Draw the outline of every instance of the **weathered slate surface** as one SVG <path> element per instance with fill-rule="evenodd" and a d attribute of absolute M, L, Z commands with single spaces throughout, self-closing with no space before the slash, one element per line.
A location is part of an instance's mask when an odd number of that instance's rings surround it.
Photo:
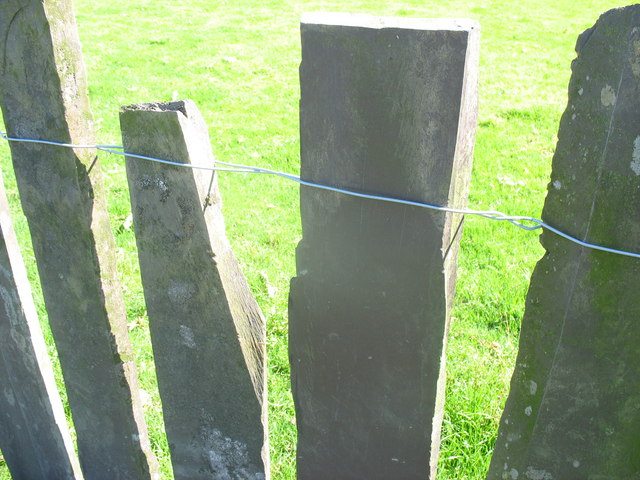
<path fill-rule="evenodd" d="M 80 467 L 74 450 L 59 393 L 57 389 L 40 324 L 31 295 L 31 290 L 11 220 L 3 182 L 0 176 L 0 448 L 14 480 L 82 479 Z"/>
<path fill-rule="evenodd" d="M 166 429 L 176 479 L 266 479 L 269 475 L 266 411 L 265 322 L 234 257 L 226 236 L 215 172 L 159 164 L 127 156 L 127 172 L 131 196 L 134 224 Z M 206 125 L 193 101 L 180 101 L 167 103 L 134 105 L 122 108 L 120 118 L 124 145 L 127 152 L 188 164 L 211 167 L 214 163 Z"/>
<path fill-rule="evenodd" d="M 488 479 L 563 480 L 581 479 L 618 480 L 640 478 L 640 377 L 637 370 L 640 353 L 640 260 L 582 248 L 546 231 L 541 240 L 547 252 L 533 273 L 522 329 L 519 354 L 489 473 Z M 561 121 L 551 180 L 543 213 L 545 221 L 581 239 L 619 249 L 640 252 L 640 28 L 640 4 L 606 13 L 578 39 L 569 90 L 568 106 Z"/>
<path fill-rule="evenodd" d="M 291 281 L 289 348 L 298 430 L 298 479 L 434 479 L 439 447 L 444 387 L 444 358 L 450 305 L 454 290 L 456 257 L 462 221 L 459 216 L 358 198 L 302 187 L 301 194 L 303 237 L 297 249 L 297 276 Z M 477 23 L 466 20 L 420 20 L 381 18 L 357 15 L 321 14 L 302 17 L 301 144 L 302 178 L 320 183 L 441 205 L 465 206 L 470 175 L 477 108 L 477 70 L 479 34 Z"/>
<path fill-rule="evenodd" d="M 42 145 L 11 143 L 11 152 L 23 208 L 28 220 L 48 314 L 63 370 L 78 440 L 80 460 L 85 476 L 92 479 L 151 478 L 157 469 L 148 466 L 153 461 L 138 395 L 137 383 L 131 350 L 127 336 L 126 319 L 119 283 L 116 279 L 114 242 L 110 230 L 95 151 L 69 149 Z M 79 143 L 94 143 L 93 128 L 86 90 L 86 80 L 71 2 L 62 0 L 28 1 L 11 0 L 0 3 L 0 85 L 2 112 L 9 136 Z"/>

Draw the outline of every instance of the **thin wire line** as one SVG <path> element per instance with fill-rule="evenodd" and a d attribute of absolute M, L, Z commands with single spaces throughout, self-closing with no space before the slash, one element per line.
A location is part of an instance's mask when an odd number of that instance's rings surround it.
<path fill-rule="evenodd" d="M 0 137 L 6 140 L 11 142 L 22 143 L 31 143 L 65 147 L 67 148 L 88 149 L 123 149 L 123 146 L 111 145 L 80 144 L 74 144 L 57 142 L 53 141 L 44 140 L 28 139 L 11 137 L 7 136 L 6 132 L 0 130 Z"/>
<path fill-rule="evenodd" d="M 145 160 L 157 163 L 185 168 L 196 169 L 219 172 L 247 173 L 271 175 L 286 179 L 308 187 L 334 192 L 355 197 L 424 208 L 442 212 L 479 216 L 493 221 L 506 221 L 526 231 L 533 231 L 539 229 L 545 229 L 582 247 L 640 259 L 640 253 L 636 253 L 607 247 L 583 241 L 564 232 L 535 217 L 508 215 L 498 211 L 486 210 L 462 209 L 435 205 L 403 199 L 365 193 L 306 181 L 295 175 L 265 168 L 219 161 L 214 161 L 223 167 L 186 164 L 152 157 L 124 152 L 123 146 L 111 145 L 90 145 L 62 143 L 51 141 L 8 137 L 5 132 L 0 131 L 0 137 L 11 142 L 16 142 L 42 144 L 71 148 L 91 148 L 117 155 Z M 528 225 L 524 223 L 531 223 L 534 225 Z"/>

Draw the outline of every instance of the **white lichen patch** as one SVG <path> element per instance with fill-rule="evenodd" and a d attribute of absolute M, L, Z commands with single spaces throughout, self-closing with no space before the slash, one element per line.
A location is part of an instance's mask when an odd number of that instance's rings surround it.
<path fill-rule="evenodd" d="M 532 380 L 530 381 L 529 382 L 529 390 L 531 395 L 535 395 L 538 387 L 536 382 Z M 555 184 L 557 182 L 558 184 L 561 183 L 557 181 L 556 182 L 554 182 L 554 186 L 558 189 L 560 189 L 560 185 L 556 186 Z"/>
<path fill-rule="evenodd" d="M 502 479 L 505 480 L 517 480 L 519 476 L 519 472 L 515 469 L 511 469 L 510 471 L 506 471 L 508 470 L 508 466 L 506 463 L 504 466 L 504 470 L 505 470 L 502 474 Z"/>
<path fill-rule="evenodd" d="M 155 176 L 149 175 L 142 175 L 136 180 L 136 184 L 139 189 L 146 190 L 155 190 L 159 193 L 160 199 L 163 203 L 167 199 L 170 193 L 169 191 L 169 187 L 163 178 Z"/>
<path fill-rule="evenodd" d="M 572 463 L 573 467 L 575 468 L 579 468 L 580 466 L 580 462 L 578 460 L 574 460 Z"/>
<path fill-rule="evenodd" d="M 171 302 L 176 306 L 186 304 L 189 300 L 193 298 L 196 292 L 196 289 L 194 285 L 190 283 L 182 281 L 172 281 L 167 291 L 167 294 Z"/>
<path fill-rule="evenodd" d="M 560 190 L 562 186 L 561 182 L 559 180 L 555 180 L 552 185 L 556 190 Z"/>
<path fill-rule="evenodd" d="M 12 390 L 8 388 L 4 388 L 4 396 L 9 405 L 13 407 L 13 405 L 14 407 L 16 402 L 14 394 Z"/>
<path fill-rule="evenodd" d="M 531 406 L 527 406 L 525 409 L 525 415 L 530 416 L 532 415 L 532 411 L 533 411 Z"/>
<path fill-rule="evenodd" d="M 616 101 L 616 93 L 610 85 L 607 85 L 601 89 L 601 102 L 603 106 L 607 107 L 615 105 Z"/>
<path fill-rule="evenodd" d="M 578 95 L 582 96 L 584 91 L 583 87 L 582 89 L 581 87 L 578 91 Z"/>
<path fill-rule="evenodd" d="M 544 470 L 539 470 L 532 467 L 528 467 L 525 476 L 531 480 L 554 480 L 551 474 Z"/>
<path fill-rule="evenodd" d="M 194 335 L 193 331 L 188 327 L 182 324 L 179 328 L 179 333 L 183 344 L 189 348 L 193 349 L 197 346 Z"/>
<path fill-rule="evenodd" d="M 632 161 L 630 167 L 634 173 L 638 176 L 640 176 L 640 136 L 637 136 L 634 142 L 632 157 Z"/>
<path fill-rule="evenodd" d="M 214 478 L 221 480 L 265 480 L 265 475 L 261 472 L 256 472 L 250 461 L 247 446 L 241 442 L 224 436 L 217 428 L 207 432 L 204 436 L 205 443 L 207 447 L 207 458 Z"/>

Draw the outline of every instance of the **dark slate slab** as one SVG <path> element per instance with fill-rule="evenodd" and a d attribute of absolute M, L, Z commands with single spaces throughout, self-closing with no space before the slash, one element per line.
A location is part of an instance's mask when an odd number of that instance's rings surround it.
<path fill-rule="evenodd" d="M 11 154 L 22 206 L 28 221 L 48 316 L 62 367 L 77 437 L 78 450 L 84 474 L 89 478 L 111 480 L 118 478 L 153 479 L 160 475 L 152 453 L 139 395 L 134 360 L 128 337 L 126 313 L 116 270 L 116 252 L 110 227 L 96 150 L 72 149 L 40 144 L 11 143 Z M 39 1 L 9 0 L 0 3 L 0 101 L 8 136 L 82 144 L 96 143 L 87 93 L 86 77 L 71 0 L 47 0 Z"/>
<path fill-rule="evenodd" d="M 31 294 L 31 290 L 11 221 L 3 183 L 0 176 L 0 448 L 14 480 L 82 479 L 80 468 L 73 446 L 59 393 L 57 389 L 47 350 Z"/>
<path fill-rule="evenodd" d="M 297 275 L 292 281 L 289 307 L 291 368 L 298 429 L 297 469 L 299 479 L 434 479 L 439 447 L 444 387 L 444 358 L 450 305 L 454 292 L 456 256 L 461 230 L 461 216 L 364 199 L 303 187 L 301 191 L 303 238 L 297 249 Z M 476 115 L 479 25 L 469 20 L 430 20 L 378 18 L 360 15 L 316 14 L 302 17 L 301 108 L 302 178 L 319 183 L 440 205 L 465 206 L 471 167 Z"/>
<path fill-rule="evenodd" d="M 582 248 L 546 231 L 541 238 L 547 252 L 533 273 L 521 334 L 520 350 L 488 477 L 492 479 L 549 480 L 619 480 L 640 478 L 640 377 L 637 370 L 640 353 L 640 260 Z M 543 217 L 545 221 L 581 239 L 614 248 L 640 253 L 640 39 L 640 4 L 607 12 L 578 39 L 569 90 L 568 106 L 561 120 L 557 147 Z"/>
<path fill-rule="evenodd" d="M 127 156 L 127 174 L 130 190 L 135 231 L 165 424 L 176 479 L 263 480 L 269 477 L 269 468 L 266 413 L 265 328 L 264 319 L 233 254 L 226 236 L 216 175 L 212 172 L 159 164 Z M 189 100 L 168 103 L 135 105 L 122 108 L 120 116 L 124 145 L 127 152 L 160 158 L 188 165 L 213 167 L 214 161 L 206 125 L 194 103 Z"/>

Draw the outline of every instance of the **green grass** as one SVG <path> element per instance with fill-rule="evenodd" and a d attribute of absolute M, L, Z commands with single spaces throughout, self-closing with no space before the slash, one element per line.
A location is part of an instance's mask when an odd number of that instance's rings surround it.
<path fill-rule="evenodd" d="M 329 0 L 295 2 L 284 0 L 249 1 L 245 0 L 75 0 L 75 7 L 89 78 L 89 92 L 101 143 L 119 143 L 118 114 L 119 105 L 190 97 L 197 103 L 208 125 L 215 154 L 220 160 L 249 163 L 294 173 L 299 169 L 298 111 L 299 17 L 303 11 L 344 11 L 420 17 L 471 17 L 481 23 L 480 109 L 474 170 L 469 203 L 474 208 L 500 209 L 508 213 L 539 216 L 544 199 L 560 114 L 564 108 L 574 44 L 578 34 L 593 24 L 601 12 L 623 3 L 607 0 L 583 0 L 579 2 L 483 0 L 406 0 L 401 3 L 379 0 L 344 2 Z M 449 347 L 447 397 L 439 480 L 483 479 L 486 472 L 515 357 L 526 291 L 533 266 L 543 253 L 536 236 L 503 224 L 470 217 L 466 223 L 459 261 L 458 292 L 454 307 Z M 301 236 L 297 187 L 274 178 L 220 175 L 228 235 L 268 321 L 269 395 L 272 471 L 274 480 L 294 479 L 295 426 L 287 356 L 287 285 L 294 272 L 294 249 Z M 136 349 L 142 388 L 149 394 L 146 409 L 154 449 L 161 461 L 164 478 L 172 478 L 156 388 L 133 233 L 127 221 L 130 211 L 122 159 L 101 154 L 108 190 L 109 209 L 116 238 L 133 343 Z M 14 206 L 18 195 L 9 167 L 7 145 L 0 144 L 4 177 Z M 28 264 L 34 265 L 24 218 L 16 220 Z M 10 478 L 0 459 L 0 480 Z M 45 318 L 40 294 L 36 291 L 40 314 Z"/>

